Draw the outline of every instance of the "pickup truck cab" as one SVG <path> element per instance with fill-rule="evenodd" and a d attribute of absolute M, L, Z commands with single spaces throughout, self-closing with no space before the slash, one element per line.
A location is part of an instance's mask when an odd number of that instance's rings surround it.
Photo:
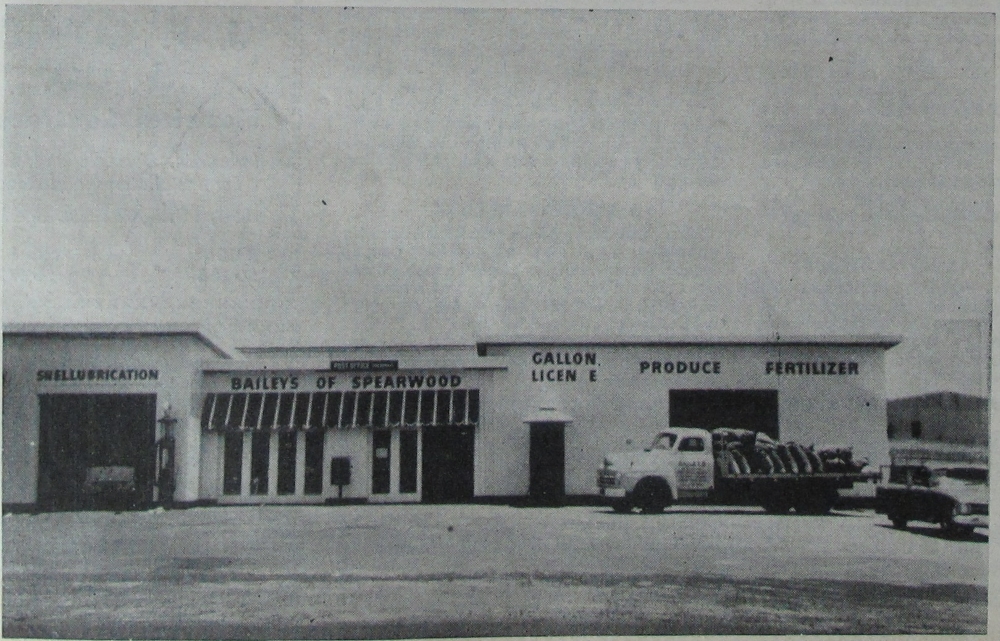
<path fill-rule="evenodd" d="M 988 528 L 988 503 L 989 489 L 988 470 L 986 466 L 966 463 L 946 464 L 923 463 L 911 465 L 894 465 L 889 470 L 887 481 L 876 489 L 877 511 L 886 514 L 896 528 L 905 529 L 909 521 L 937 523 L 950 535 L 968 535 L 976 528 Z"/>
<path fill-rule="evenodd" d="M 641 451 L 608 454 L 598 474 L 598 483 L 602 495 L 611 500 L 611 505 L 616 511 L 627 512 L 634 506 L 648 513 L 662 512 L 665 508 L 680 500 L 704 498 L 711 492 L 714 482 L 714 465 L 710 432 L 702 429 L 678 427 L 656 433 L 649 447 Z"/>

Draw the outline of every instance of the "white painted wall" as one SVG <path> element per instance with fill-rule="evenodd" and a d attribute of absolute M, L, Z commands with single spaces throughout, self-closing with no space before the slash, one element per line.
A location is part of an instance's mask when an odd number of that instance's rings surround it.
<path fill-rule="evenodd" d="M 482 461 L 478 495 L 525 495 L 528 490 L 529 427 L 522 420 L 543 407 L 552 407 L 574 418 L 566 430 L 566 489 L 569 494 L 595 494 L 595 471 L 605 453 L 641 448 L 647 444 L 653 432 L 668 425 L 670 389 L 777 389 L 781 439 L 804 443 L 853 445 L 856 455 L 868 458 L 875 465 L 889 460 L 885 424 L 884 351 L 881 347 L 799 346 L 591 346 L 579 344 L 558 346 L 489 346 L 488 355 L 506 358 L 509 370 L 496 372 L 489 399 L 488 423 L 484 425 L 478 459 Z M 858 362 L 858 374 L 839 376 L 766 374 L 766 362 L 822 361 Z M 657 374 L 640 372 L 641 361 L 720 361 L 720 374 Z M 534 352 L 597 352 L 597 365 L 536 365 L 532 360 Z M 533 382 L 532 369 L 577 369 L 577 382 Z M 596 370 L 596 383 L 589 380 L 590 369 Z"/>
<path fill-rule="evenodd" d="M 198 497 L 200 445 L 199 411 L 200 361 L 218 355 L 193 335 L 135 336 L 99 338 L 41 335 L 5 335 L 3 341 L 4 394 L 3 399 L 3 503 L 8 504 L 32 504 L 37 497 L 39 418 L 38 395 L 63 393 L 92 394 L 157 394 L 157 418 L 161 418 L 165 403 L 170 403 L 172 415 L 177 418 L 177 456 L 175 501 L 192 501 Z M 157 381 L 37 381 L 37 370 L 62 369 L 156 369 L 159 373 Z"/>

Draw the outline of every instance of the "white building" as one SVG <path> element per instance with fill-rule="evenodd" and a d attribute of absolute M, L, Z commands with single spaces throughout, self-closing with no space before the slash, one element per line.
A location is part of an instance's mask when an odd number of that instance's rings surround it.
<path fill-rule="evenodd" d="M 147 325 L 13 325 L 4 327 L 3 502 L 6 509 L 60 509 L 96 506 L 127 491 L 132 504 L 174 503 L 447 502 L 530 497 L 541 501 L 596 494 L 594 471 L 606 452 L 641 446 L 663 426 L 744 427 L 806 444 L 845 444 L 875 464 L 888 461 L 884 353 L 900 340 L 881 336 L 842 337 L 634 339 L 502 338 L 455 346 L 230 348 L 193 326 Z"/>

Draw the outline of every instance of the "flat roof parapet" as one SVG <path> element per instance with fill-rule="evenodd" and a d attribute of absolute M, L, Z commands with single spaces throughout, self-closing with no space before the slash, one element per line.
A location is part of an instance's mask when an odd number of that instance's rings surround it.
<path fill-rule="evenodd" d="M 792 335 L 786 336 L 775 334 L 771 335 L 741 336 L 709 336 L 701 335 L 662 337 L 630 337 L 626 336 L 564 337 L 542 336 L 510 337 L 497 337 L 484 339 L 477 342 L 477 350 L 480 355 L 485 355 L 489 346 L 555 346 L 578 345 L 609 346 L 702 346 L 710 345 L 819 346 L 849 346 L 891 348 L 902 342 L 902 337 L 894 335 Z"/>
<path fill-rule="evenodd" d="M 3 336 L 34 336 L 88 338 L 115 338 L 145 336 L 189 336 L 203 343 L 223 358 L 230 359 L 233 349 L 211 334 L 200 325 L 193 323 L 4 323 L 3 328 Z"/>

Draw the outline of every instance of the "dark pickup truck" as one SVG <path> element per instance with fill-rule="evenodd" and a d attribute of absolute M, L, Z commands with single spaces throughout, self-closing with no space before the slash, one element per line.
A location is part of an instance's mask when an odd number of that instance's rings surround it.
<path fill-rule="evenodd" d="M 969 535 L 976 528 L 988 528 L 988 501 L 989 491 L 988 468 L 984 465 L 965 463 L 944 463 L 922 462 L 920 463 L 891 466 L 887 475 L 883 474 L 883 482 L 876 490 L 877 512 L 887 515 L 896 528 L 905 529 L 909 521 L 919 521 L 939 524 L 950 535 Z"/>

